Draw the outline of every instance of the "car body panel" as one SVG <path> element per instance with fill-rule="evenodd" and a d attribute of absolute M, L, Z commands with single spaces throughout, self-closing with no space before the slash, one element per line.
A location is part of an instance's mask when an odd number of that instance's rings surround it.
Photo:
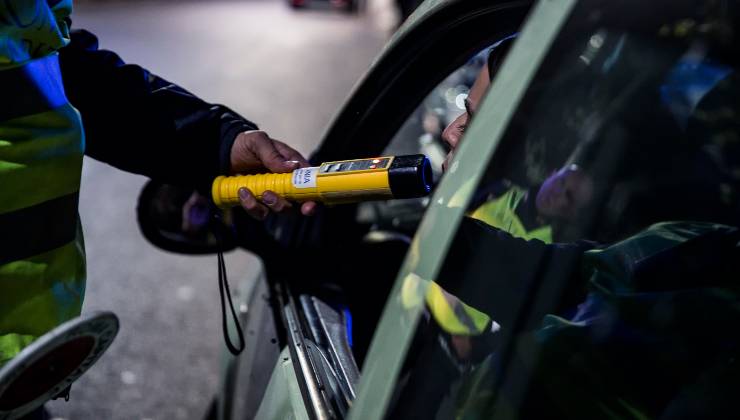
<path fill-rule="evenodd" d="M 271 377 L 271 373 L 263 366 L 273 366 L 279 361 L 280 348 L 274 315 L 268 298 L 269 292 L 264 267 L 258 258 L 259 264 L 257 269 L 245 276 L 239 278 L 238 282 L 232 290 L 232 298 L 236 308 L 245 337 L 246 343 L 244 350 L 239 356 L 235 356 L 224 348 L 221 357 L 221 382 L 217 402 L 219 419 L 250 418 L 255 415 Z M 229 334 L 236 337 L 236 326 L 231 318 L 227 317 Z"/>
<path fill-rule="evenodd" d="M 309 416 L 304 403 L 300 388 L 295 373 L 292 359 L 290 353 L 287 348 L 282 351 L 277 361 L 268 385 L 265 391 L 265 396 L 254 418 L 260 420 L 308 420 Z"/>

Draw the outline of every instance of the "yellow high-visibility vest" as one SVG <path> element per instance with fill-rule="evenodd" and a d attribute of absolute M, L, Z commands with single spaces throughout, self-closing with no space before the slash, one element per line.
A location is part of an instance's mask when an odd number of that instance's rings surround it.
<path fill-rule="evenodd" d="M 469 216 L 506 232 L 515 237 L 527 240 L 538 239 L 546 243 L 552 243 L 552 229 L 548 224 L 528 231 L 516 212 L 516 208 L 526 196 L 527 192 L 519 187 L 513 186 L 502 195 L 483 204 L 469 214 Z"/>
<path fill-rule="evenodd" d="M 71 12 L 72 0 L 11 0 L 0 3 L 0 148 L 0 367 L 36 338 L 63 322 L 79 315 L 85 288 L 85 263 L 83 239 L 77 208 L 84 144 L 82 124 L 79 114 L 66 99 L 56 51 L 69 42 L 69 29 L 65 21 Z"/>
<path fill-rule="evenodd" d="M 423 280 L 412 274 L 405 279 L 401 291 L 401 298 L 403 306 L 409 309 L 423 302 L 441 329 L 450 334 L 472 336 L 484 333 L 487 329 L 492 327 L 493 320 L 486 314 L 470 306 L 444 290 L 439 285 L 432 281 Z M 527 230 L 516 212 L 516 208 L 526 196 L 526 190 L 512 185 L 503 195 L 481 205 L 467 215 L 508 233 L 515 237 L 528 240 L 537 239 L 547 243 L 552 243 L 552 228 L 547 225 L 531 230 Z M 470 195 L 473 187 L 473 183 L 466 183 L 450 201 L 449 206 L 460 206 L 464 198 Z M 420 292 L 426 283 L 425 292 Z"/>

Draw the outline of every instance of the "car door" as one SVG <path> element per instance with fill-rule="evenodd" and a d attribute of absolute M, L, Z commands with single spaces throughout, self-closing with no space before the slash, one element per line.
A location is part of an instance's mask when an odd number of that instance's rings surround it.
<path fill-rule="evenodd" d="M 267 222 L 267 236 L 260 236 L 247 246 L 264 260 L 263 293 L 245 292 L 241 299 L 248 310 L 240 315 L 243 324 L 255 325 L 254 319 L 272 319 L 274 328 L 245 329 L 251 347 L 240 358 L 226 357 L 220 411 L 224 418 L 250 418 L 257 414 L 295 412 L 284 398 L 276 400 L 275 390 L 293 390 L 292 398 L 302 402 L 302 412 L 310 418 L 341 418 L 349 411 L 359 376 L 354 354 L 359 344 L 348 350 L 347 329 L 352 328 L 355 338 L 359 335 L 357 319 L 353 325 L 346 321 L 354 315 L 346 301 L 346 283 L 336 278 L 349 276 L 337 267 L 348 261 L 364 261 L 367 267 L 355 267 L 355 271 L 369 273 L 376 268 L 379 284 L 370 284 L 372 289 L 382 290 L 369 306 L 379 314 L 401 259 L 409 246 L 402 237 L 413 234 L 427 201 L 421 200 L 408 205 L 418 216 L 398 228 L 400 236 L 383 236 L 376 259 L 363 257 L 368 250 L 367 235 L 383 226 L 382 217 L 366 216 L 355 204 L 323 209 L 317 217 L 307 218 L 279 214 Z M 418 117 L 426 102 L 439 99 L 441 87 L 458 90 L 450 105 L 463 112 L 459 97 L 469 88 L 459 82 L 464 73 L 468 80 L 485 61 L 475 57 L 496 41 L 517 31 L 527 13 L 530 2 L 451 1 L 427 1 L 394 37 L 356 87 L 328 129 L 325 138 L 311 160 L 315 162 L 383 155 L 386 151 L 419 149 Z M 374 322 L 366 322 L 361 331 L 368 343 L 374 329 Z M 437 137 L 437 167 L 445 153 Z M 343 329 L 345 337 L 329 332 Z M 285 378 L 286 369 L 294 372 Z"/>
<path fill-rule="evenodd" d="M 736 4 L 693 1 L 615 2 L 592 0 L 538 1 L 432 200 L 397 278 L 371 346 L 350 418 L 592 419 L 597 418 L 737 418 L 735 398 L 739 383 L 736 363 L 740 333 L 732 326 L 739 320 L 737 279 L 740 238 L 740 176 L 737 59 L 739 12 Z M 529 237 L 532 231 L 548 228 L 549 236 Z"/>

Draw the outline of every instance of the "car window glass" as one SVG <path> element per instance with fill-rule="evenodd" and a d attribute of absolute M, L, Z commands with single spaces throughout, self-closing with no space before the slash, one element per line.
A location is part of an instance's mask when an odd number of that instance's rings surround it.
<path fill-rule="evenodd" d="M 733 409 L 729 417 L 740 416 L 734 400 L 740 382 L 739 353 L 740 289 L 736 280 L 740 267 L 740 114 L 736 27 L 739 11 L 723 3 L 684 1 L 665 3 L 581 1 L 569 17 L 515 111 L 480 182 L 460 183 L 458 204 L 467 210 L 435 279 L 408 276 L 390 299 L 412 307 L 422 301 L 425 309 L 409 347 L 387 415 L 391 418 L 438 418 L 704 418 Z M 462 154 L 452 163 L 460 165 L 480 157 Z M 495 117 L 494 112 L 476 115 L 476 119 Z"/>
<path fill-rule="evenodd" d="M 411 114 L 391 140 L 381 155 L 390 156 L 417 154 L 425 154 L 431 162 L 434 179 L 438 181 L 442 174 L 442 165 L 448 152 L 448 147 L 442 139 L 442 133 L 451 122 L 465 112 L 465 101 L 474 82 L 487 59 L 489 49 L 488 47 L 471 58 L 437 85 Z M 391 230 L 413 235 L 428 203 L 428 198 L 362 203 L 357 216 L 360 222 L 373 224 L 375 230 Z"/>

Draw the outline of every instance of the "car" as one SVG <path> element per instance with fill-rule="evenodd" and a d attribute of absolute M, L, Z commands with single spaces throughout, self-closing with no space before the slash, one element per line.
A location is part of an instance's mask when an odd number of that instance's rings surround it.
<path fill-rule="evenodd" d="M 363 4 L 362 0 L 330 0 L 327 2 L 332 7 L 342 9 L 348 12 L 354 12 L 358 11 Z M 297 9 L 303 8 L 308 6 L 315 1 L 309 0 L 289 0 L 288 3 L 292 8 Z"/>
<path fill-rule="evenodd" d="M 259 255 L 263 266 L 254 278 L 238 278 L 232 293 L 239 323 L 228 320 L 227 337 L 244 335 L 246 346 L 241 354 L 224 353 L 221 386 L 211 414 L 217 419 L 546 418 L 732 418 L 740 415 L 733 400 L 740 385 L 737 358 L 740 345 L 737 275 L 740 250 L 740 141 L 738 100 L 738 6 L 737 2 L 568 0 L 508 1 L 428 0 L 398 31 L 347 99 L 311 159 L 312 163 L 406 153 L 426 153 L 441 179 L 430 198 L 326 207 L 311 219 L 291 214 L 272 215 L 265 224 L 244 220 L 235 222 L 233 242 Z M 439 128 L 464 110 L 461 103 L 491 44 L 518 34 L 443 177 L 439 168 L 446 153 Z M 506 227 L 494 222 L 503 209 L 509 212 Z M 526 237 L 534 228 L 547 230 L 548 236 Z M 521 192 L 514 204 L 503 201 L 513 190 Z M 499 210 L 479 216 L 479 209 Z"/>

